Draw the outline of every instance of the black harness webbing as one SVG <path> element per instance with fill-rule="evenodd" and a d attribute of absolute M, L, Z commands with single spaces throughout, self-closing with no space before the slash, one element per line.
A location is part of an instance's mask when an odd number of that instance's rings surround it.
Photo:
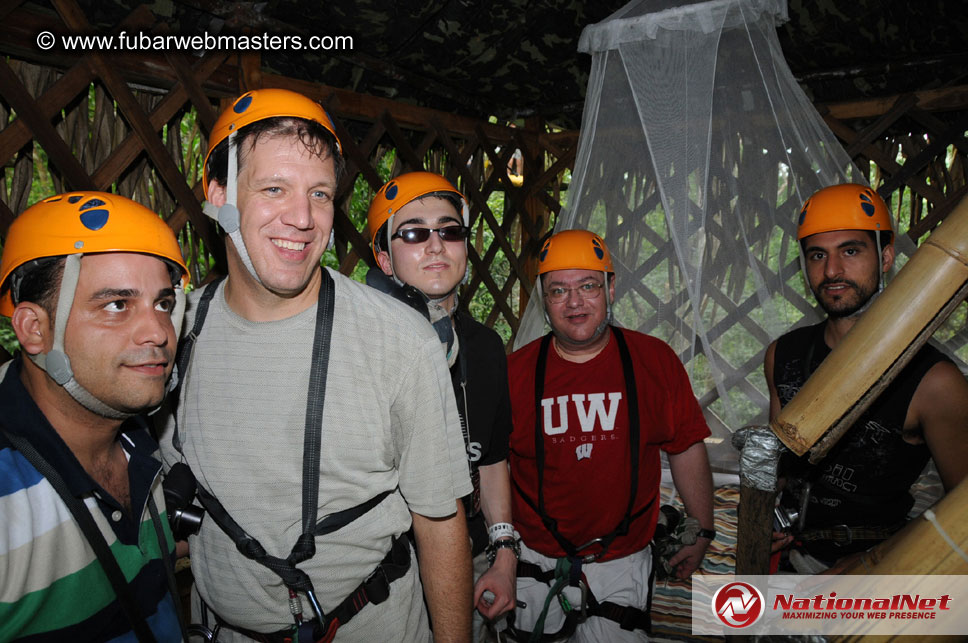
<path fill-rule="evenodd" d="M 0 432 L 51 485 L 61 498 L 84 534 L 113 589 L 120 605 L 138 641 L 142 643 L 154 643 L 156 640 L 114 555 L 84 502 L 73 495 L 61 475 L 36 449 L 26 437 L 14 434 L 0 426 Z M 168 565 L 172 562 L 158 511 L 149 489 L 148 502 L 150 515 L 162 555 L 163 564 Z M 181 617 L 178 595 L 173 583 L 173 576 L 170 572 L 167 577 L 169 590 L 184 637 L 184 627 Z"/>
<path fill-rule="evenodd" d="M 409 569 L 411 561 L 409 540 L 405 533 L 393 539 L 391 549 L 377 568 L 357 589 L 327 614 L 327 620 L 339 625 L 347 622 L 368 603 L 379 604 L 389 597 L 391 583 L 405 575 Z M 211 631 L 217 632 L 220 627 L 239 632 L 252 639 L 261 643 L 292 643 L 295 637 L 292 627 L 269 633 L 258 632 L 234 625 L 224 620 L 203 602 L 203 620 L 209 612 L 214 616 L 217 628 Z M 208 628 L 208 623 L 203 621 L 204 627 Z"/>
<path fill-rule="evenodd" d="M 315 556 L 315 537 L 333 532 L 345 526 L 377 505 L 396 489 L 387 490 L 361 504 L 330 515 L 317 523 L 318 494 L 322 423 L 335 302 L 335 284 L 325 268 L 322 273 L 316 317 L 306 409 L 303 455 L 302 514 L 302 531 L 288 556 L 283 558 L 270 555 L 256 538 L 247 533 L 232 517 L 216 497 L 199 483 L 197 492 L 200 501 L 220 529 L 230 537 L 241 554 L 273 571 L 289 589 L 306 594 L 318 619 L 318 625 L 313 633 L 313 640 L 335 635 L 335 628 L 349 620 L 369 602 L 382 602 L 371 597 L 364 602 L 361 598 L 367 598 L 365 590 L 353 605 L 353 609 L 344 611 L 341 619 L 324 613 L 316 598 L 312 581 L 307 574 L 295 565 Z M 183 383 L 212 298 L 218 287 L 220 279 L 209 284 L 199 299 L 193 327 L 183 343 L 177 359 L 179 375 Z M 176 406 L 173 445 L 181 452 Z M 368 578 L 352 595 L 356 595 L 369 583 Z"/>
<path fill-rule="evenodd" d="M 559 532 L 556 520 L 546 513 L 544 499 L 544 475 L 545 457 L 542 418 L 536 409 L 540 409 L 544 391 L 547 357 L 553 335 L 549 333 L 542 340 L 537 358 L 535 381 L 535 450 L 538 484 L 538 498 L 536 504 L 514 480 L 515 486 L 525 502 L 536 512 L 547 529 L 570 558 L 590 562 L 602 556 L 616 537 L 627 535 L 631 522 L 647 511 L 653 503 L 654 499 L 637 512 L 633 512 L 638 489 L 639 474 L 640 420 L 637 390 L 631 356 L 625 339 L 620 329 L 612 327 L 622 364 L 625 384 L 629 426 L 630 462 L 631 469 L 629 498 L 625 514 L 616 527 L 607 535 L 580 546 L 574 545 Z M 580 551 L 597 542 L 602 549 L 593 556 L 581 556 Z"/>
<path fill-rule="evenodd" d="M 621 605 L 608 601 L 599 602 L 589 590 L 588 595 L 588 605 L 586 611 L 587 616 L 596 616 L 618 622 L 623 630 L 641 629 L 651 633 L 651 617 L 652 585 L 655 573 L 654 565 L 650 572 L 648 601 L 644 610 L 628 605 Z M 536 564 L 525 561 L 519 561 L 517 571 L 519 577 L 528 577 L 550 585 L 555 581 L 555 570 L 545 570 Z M 566 613 L 565 622 L 559 632 L 544 634 L 541 639 L 551 641 L 571 636 L 579 623 L 580 610 L 574 610 Z M 527 640 L 533 634 L 514 629 L 516 636 L 522 640 Z"/>

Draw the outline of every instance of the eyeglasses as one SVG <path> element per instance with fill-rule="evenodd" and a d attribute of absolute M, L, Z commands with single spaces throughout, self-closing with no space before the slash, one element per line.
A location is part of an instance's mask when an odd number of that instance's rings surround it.
<path fill-rule="evenodd" d="M 437 232 L 442 241 L 449 242 L 455 242 L 464 240 L 469 238 L 470 228 L 462 225 L 451 225 L 434 229 L 426 228 L 406 228 L 400 229 L 391 236 L 391 240 L 397 238 L 402 239 L 404 243 L 411 244 L 418 244 L 426 242 L 430 237 L 431 233 Z"/>
<path fill-rule="evenodd" d="M 567 301 L 572 291 L 576 292 L 582 300 L 589 300 L 599 298 L 605 283 L 589 282 L 580 285 L 574 288 L 558 287 L 552 288 L 545 292 L 545 297 L 552 303 L 557 304 Z"/>

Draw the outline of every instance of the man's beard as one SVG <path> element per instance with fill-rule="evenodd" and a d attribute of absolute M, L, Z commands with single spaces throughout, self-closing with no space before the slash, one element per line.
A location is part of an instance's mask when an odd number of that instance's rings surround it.
<path fill-rule="evenodd" d="M 866 309 L 866 305 L 876 292 L 876 286 L 866 289 L 856 282 L 844 279 L 830 280 L 824 279 L 813 292 L 818 302 L 830 318 L 846 318 L 860 314 Z M 825 286 L 840 284 L 848 286 L 848 290 L 843 290 L 836 301 L 830 301 L 831 295 L 829 291 L 824 291 Z M 817 293 L 824 293 L 824 297 Z"/>

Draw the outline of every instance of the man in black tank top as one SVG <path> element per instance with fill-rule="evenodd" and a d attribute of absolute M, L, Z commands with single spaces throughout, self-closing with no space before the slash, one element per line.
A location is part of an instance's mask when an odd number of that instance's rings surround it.
<path fill-rule="evenodd" d="M 864 551 L 902 527 L 914 501 L 909 490 L 930 458 L 934 460 L 946 492 L 961 482 L 968 470 L 968 383 L 953 362 L 933 347 L 926 345 L 817 466 L 788 452 L 780 466 L 788 487 L 782 504 L 803 514 L 795 534 L 775 532 L 774 551 L 794 544 L 828 567 L 849 554 Z M 817 325 L 798 328 L 775 340 L 766 351 L 764 369 L 770 392 L 770 420 L 774 419 L 854 324 L 882 287 L 882 278 L 894 262 L 893 232 L 886 204 L 871 188 L 847 183 L 822 189 L 805 202 L 798 224 L 801 260 L 808 284 L 828 318 Z"/>

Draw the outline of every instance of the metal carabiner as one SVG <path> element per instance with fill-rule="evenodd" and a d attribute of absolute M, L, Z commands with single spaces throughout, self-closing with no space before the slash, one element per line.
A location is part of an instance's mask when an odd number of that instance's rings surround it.
<path fill-rule="evenodd" d="M 587 620 L 587 606 L 588 586 L 586 581 L 582 579 L 579 579 L 578 586 L 581 592 L 580 607 L 580 614 L 581 612 L 580 622 Z"/>
<path fill-rule="evenodd" d="M 603 546 L 602 550 L 594 554 L 587 554 L 583 556 L 579 556 L 583 563 L 591 563 L 596 561 L 607 551 Z M 582 551 L 593 545 L 597 544 L 601 545 L 603 542 L 603 538 L 599 537 L 591 540 L 575 549 L 576 552 Z"/>
<path fill-rule="evenodd" d="M 315 595 L 314 590 L 310 589 L 305 592 L 313 611 L 320 624 L 325 624 L 327 621 L 324 613 Z"/>
<path fill-rule="evenodd" d="M 583 550 L 595 544 L 600 544 L 604 538 L 599 537 L 591 540 L 575 549 L 576 552 Z"/>

